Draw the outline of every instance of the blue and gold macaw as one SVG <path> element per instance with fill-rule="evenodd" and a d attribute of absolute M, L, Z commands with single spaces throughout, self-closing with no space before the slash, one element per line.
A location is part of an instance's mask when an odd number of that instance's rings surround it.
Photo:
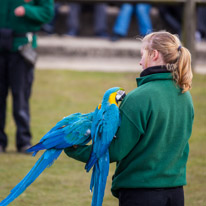
<path fill-rule="evenodd" d="M 46 150 L 26 176 L 24 177 L 22 181 L 17 184 L 11 191 L 9 195 L 3 200 L 0 202 L 0 206 L 5 206 L 9 204 L 23 192 L 29 185 L 33 183 L 38 176 L 48 167 L 52 165 L 54 161 L 58 158 L 64 148 L 70 147 L 76 145 L 83 145 L 88 143 L 91 139 L 91 127 L 93 116 L 95 112 L 93 112 L 86 114 L 76 113 L 68 116 L 64 118 L 60 121 L 47 133 L 43 136 L 39 143 L 33 146 L 26 151 L 33 152 L 34 157 L 39 150 Z"/>
<path fill-rule="evenodd" d="M 91 185 L 91 189 L 94 184 L 95 189 L 94 190 L 93 200 L 95 198 L 99 201 L 99 197 L 98 190 L 96 190 L 97 186 L 101 191 L 101 197 L 103 200 L 105 186 L 109 168 L 109 162 L 108 151 L 107 149 L 112 139 L 116 132 L 117 128 L 119 124 L 119 113 L 117 109 L 117 101 L 121 101 L 124 96 L 124 92 L 119 88 L 116 87 L 108 90 L 105 94 L 103 98 L 102 105 L 97 107 L 95 111 L 87 114 L 83 114 L 79 113 L 72 114 L 64 118 L 60 121 L 48 132 L 43 136 L 39 143 L 38 143 L 27 150 L 29 152 L 33 152 L 33 156 L 35 156 L 39 150 L 46 150 L 38 160 L 31 170 L 28 173 L 11 191 L 9 195 L 3 200 L 0 202 L 0 206 L 5 206 L 9 204 L 21 194 L 25 191 L 28 186 L 33 183 L 36 179 L 46 168 L 51 166 L 55 160 L 59 157 L 63 149 L 74 146 L 87 144 L 91 139 L 91 131 L 93 134 L 93 152 L 89 161 L 86 166 L 88 172 L 94 164 Z M 96 174 L 101 174 L 99 181 L 100 181 L 100 184 L 97 184 L 97 178 Z M 95 172 L 95 167 L 99 167 L 96 170 L 99 172 Z M 107 159 L 105 164 L 104 155 Z M 106 170 L 104 170 L 103 166 L 105 166 Z M 100 144 L 102 141 L 102 145 Z"/>
<path fill-rule="evenodd" d="M 93 166 L 93 170 L 91 178 L 90 187 L 90 191 L 93 192 L 92 202 L 92 206 L 101 206 L 103 201 L 104 193 L 106 185 L 107 178 L 109 171 L 109 165 L 110 161 L 109 156 L 109 146 L 115 135 L 120 124 L 120 115 L 118 105 L 118 101 L 121 101 L 125 97 L 125 92 L 119 87 L 115 87 L 106 91 L 103 98 L 102 103 L 98 110 L 94 115 L 91 129 L 92 142 L 92 151 L 89 159 L 85 167 L 87 173 Z"/>

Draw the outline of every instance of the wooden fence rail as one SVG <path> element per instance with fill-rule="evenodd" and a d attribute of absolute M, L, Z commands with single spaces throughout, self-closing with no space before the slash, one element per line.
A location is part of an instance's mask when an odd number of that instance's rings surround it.
<path fill-rule="evenodd" d="M 197 5 L 205 5 L 206 7 L 206 0 L 128 0 L 130 1 L 122 0 L 104 0 L 106 1 L 97 0 L 54 0 L 57 2 L 67 3 L 71 2 L 88 3 L 100 3 L 100 2 L 116 4 L 114 3 L 126 3 L 124 2 L 131 3 L 148 3 L 153 5 L 164 4 L 183 4 L 183 8 L 184 15 L 183 13 L 182 33 L 183 33 L 182 37 L 182 41 L 185 47 L 187 47 L 190 51 L 192 55 L 192 61 L 194 67 L 196 59 L 195 53 L 196 53 L 195 45 L 195 41 L 196 21 L 196 11 Z"/>

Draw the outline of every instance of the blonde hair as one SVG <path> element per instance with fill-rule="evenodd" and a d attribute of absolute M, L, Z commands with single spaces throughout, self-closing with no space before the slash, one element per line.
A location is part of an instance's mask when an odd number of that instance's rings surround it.
<path fill-rule="evenodd" d="M 182 46 L 180 41 L 178 37 L 177 36 L 165 31 L 161 31 L 157 32 L 154 32 L 147 35 L 142 39 L 142 42 L 144 46 L 144 49 L 148 50 L 148 53 L 152 52 L 152 50 L 156 50 L 160 52 L 162 56 L 164 62 L 165 62 L 167 70 L 171 71 L 173 75 L 173 79 L 182 90 L 182 94 L 190 89 L 191 89 L 192 79 L 193 77 L 191 65 L 191 55 L 188 49 Z"/>

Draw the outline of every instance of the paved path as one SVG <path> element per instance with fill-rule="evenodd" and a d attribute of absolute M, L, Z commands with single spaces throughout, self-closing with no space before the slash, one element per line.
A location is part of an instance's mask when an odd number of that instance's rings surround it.
<path fill-rule="evenodd" d="M 112 42 L 106 39 L 88 38 L 75 38 L 64 36 L 40 36 L 38 40 L 39 46 L 39 56 L 37 64 L 37 69 L 67 69 L 85 71 L 94 71 L 117 72 L 127 72 L 125 71 L 134 72 L 141 71 L 141 67 L 139 66 L 140 54 L 140 42 L 134 38 L 129 40 L 127 39 Z M 195 67 L 195 72 L 203 74 L 206 74 L 206 43 L 203 42 L 196 45 L 197 47 L 197 55 L 199 55 L 197 63 Z"/>

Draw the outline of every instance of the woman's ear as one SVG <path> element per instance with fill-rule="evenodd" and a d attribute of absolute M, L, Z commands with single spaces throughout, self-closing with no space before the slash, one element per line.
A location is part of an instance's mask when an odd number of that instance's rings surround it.
<path fill-rule="evenodd" d="M 157 50 L 153 50 L 152 55 L 151 54 L 153 61 L 157 61 L 159 57 L 159 52 Z"/>
<path fill-rule="evenodd" d="M 162 54 L 157 50 L 153 50 L 151 54 L 151 58 L 154 63 L 154 64 L 161 65 L 165 64 L 164 59 L 163 61 Z"/>

